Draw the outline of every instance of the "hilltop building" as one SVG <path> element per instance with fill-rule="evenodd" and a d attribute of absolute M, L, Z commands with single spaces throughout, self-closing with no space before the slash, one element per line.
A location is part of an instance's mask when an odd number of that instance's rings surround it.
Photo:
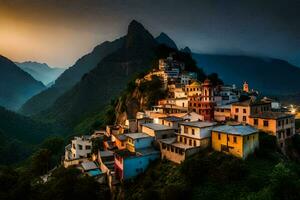
<path fill-rule="evenodd" d="M 209 79 L 206 79 L 202 85 L 200 95 L 195 94 L 197 95 L 191 96 L 189 98 L 189 110 L 192 111 L 193 111 L 203 116 L 205 121 L 212 121 L 214 118 L 215 96 L 214 98 L 214 89 Z"/>
<path fill-rule="evenodd" d="M 247 93 L 249 93 L 249 86 L 247 82 L 245 81 L 243 85 L 243 91 Z"/>
<path fill-rule="evenodd" d="M 249 116 L 253 114 L 261 113 L 269 111 L 271 111 L 271 103 L 269 102 L 258 100 L 254 100 L 250 99 L 242 102 L 233 103 L 231 106 L 231 116 L 235 121 L 243 123 L 248 123 L 249 125 Z"/>
<path fill-rule="evenodd" d="M 201 122 L 198 121 L 194 122 L 184 122 L 180 124 L 180 132 L 176 134 L 176 137 L 169 138 L 160 140 L 161 158 L 170 160 L 176 163 L 180 163 L 184 161 L 188 157 L 198 152 L 202 149 L 206 148 L 210 146 L 211 130 L 217 123 L 211 122 Z"/>
<path fill-rule="evenodd" d="M 159 158 L 159 151 L 155 150 L 152 145 L 154 138 L 147 134 L 143 133 L 129 133 L 131 134 L 126 134 L 127 138 L 127 145 L 125 150 L 119 150 L 115 151 L 115 172 L 118 179 L 122 181 L 130 179 L 135 177 L 139 174 L 145 171 L 151 162 L 158 158 Z"/>
<path fill-rule="evenodd" d="M 254 152 L 259 146 L 259 137 L 258 130 L 248 125 L 234 125 L 236 126 L 228 125 L 224 125 L 222 126 L 218 126 L 213 128 L 212 131 L 212 137 L 211 135 L 212 143 L 212 148 L 216 151 L 218 151 L 233 155 L 240 158 L 244 159 L 250 154 Z"/>
<path fill-rule="evenodd" d="M 249 124 L 259 129 L 260 130 L 270 134 L 271 135 L 275 136 L 277 139 L 278 143 L 282 150 L 285 148 L 287 139 L 292 137 L 295 133 L 295 116 L 291 114 L 288 114 L 280 112 L 264 112 L 262 113 L 258 113 L 250 115 L 249 122 Z"/>

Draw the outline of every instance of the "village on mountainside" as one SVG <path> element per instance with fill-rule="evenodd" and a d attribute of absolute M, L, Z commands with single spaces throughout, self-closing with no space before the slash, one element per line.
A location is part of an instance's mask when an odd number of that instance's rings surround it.
<path fill-rule="evenodd" d="M 278 146 L 284 155 L 286 147 L 286 141 L 298 132 L 295 128 L 295 117 L 293 109 L 283 107 L 281 103 L 266 97 L 261 98 L 259 92 L 253 89 L 245 82 L 241 89 L 235 85 L 213 85 L 211 80 L 207 79 L 203 82 L 198 82 L 196 72 L 185 71 L 186 65 L 174 59 L 171 53 L 168 58 L 159 60 L 159 66 L 141 78 L 136 80 L 134 84 L 139 84 L 144 81 L 149 81 L 158 76 L 163 84 L 162 90 L 167 90 L 167 97 L 161 100 L 150 110 L 140 110 L 134 119 L 126 119 L 124 123 L 107 125 L 105 130 L 95 130 L 93 134 L 74 137 L 69 145 L 65 146 L 65 154 L 62 161 L 64 167 L 75 167 L 80 169 L 84 175 L 93 177 L 102 184 L 107 185 L 112 190 L 124 181 L 132 179 L 146 171 L 152 161 L 159 159 L 168 160 L 178 165 L 191 156 L 203 150 L 208 149 L 237 157 L 241 159 L 245 159 L 259 148 L 260 133 L 264 132 L 276 138 Z"/>

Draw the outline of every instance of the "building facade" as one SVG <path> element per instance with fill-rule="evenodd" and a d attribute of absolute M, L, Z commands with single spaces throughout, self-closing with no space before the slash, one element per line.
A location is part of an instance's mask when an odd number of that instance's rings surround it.
<path fill-rule="evenodd" d="M 224 126 L 219 126 L 212 129 L 212 138 L 211 136 L 212 144 L 212 148 L 216 151 L 223 152 L 240 158 L 244 159 L 250 154 L 254 152 L 259 146 L 259 137 L 258 130 L 248 125 L 238 125 L 234 126 L 226 125 L 222 125 Z"/>

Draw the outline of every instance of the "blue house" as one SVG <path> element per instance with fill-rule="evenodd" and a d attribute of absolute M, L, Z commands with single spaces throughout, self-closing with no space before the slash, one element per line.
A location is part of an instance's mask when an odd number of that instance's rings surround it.
<path fill-rule="evenodd" d="M 127 138 L 127 143 L 126 145 L 127 149 L 123 150 L 119 150 L 115 152 L 115 170 L 117 177 L 121 180 L 127 180 L 135 177 L 146 170 L 150 163 L 160 157 L 160 152 L 156 150 L 152 147 L 152 142 L 154 141 L 154 137 L 148 135 L 144 133 L 130 133 L 126 134 Z"/>

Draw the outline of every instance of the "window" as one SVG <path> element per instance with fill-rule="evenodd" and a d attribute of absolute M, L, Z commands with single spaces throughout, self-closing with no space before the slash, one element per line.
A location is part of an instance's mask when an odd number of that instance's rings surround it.
<path fill-rule="evenodd" d="M 221 135 L 222 134 L 218 133 L 218 140 L 221 140 Z"/>
<path fill-rule="evenodd" d="M 238 121 L 238 116 L 236 114 L 234 117 L 235 121 Z"/>
<path fill-rule="evenodd" d="M 246 121 L 246 116 L 243 116 L 243 121 Z"/>
<path fill-rule="evenodd" d="M 246 113 L 246 109 L 243 109 L 243 113 Z"/>
<path fill-rule="evenodd" d="M 187 144 L 187 140 L 188 139 L 184 138 L 184 143 Z"/>
<path fill-rule="evenodd" d="M 239 112 L 239 108 L 236 108 L 235 111 L 237 114 Z"/>
<path fill-rule="evenodd" d="M 192 140 L 190 138 L 189 143 L 189 145 L 192 146 Z"/>
<path fill-rule="evenodd" d="M 280 140 L 281 136 L 281 132 L 278 132 L 278 137 Z"/>
<path fill-rule="evenodd" d="M 281 121 L 279 120 L 278 122 L 278 126 L 281 126 Z"/>
<path fill-rule="evenodd" d="M 188 133 L 188 129 L 185 125 L 184 128 L 184 133 L 188 134 L 186 133 Z"/>
<path fill-rule="evenodd" d="M 286 131 L 286 133 L 287 137 L 291 136 L 291 129 L 289 127 Z"/>
<path fill-rule="evenodd" d="M 237 137 L 235 135 L 233 138 L 233 142 L 236 143 L 237 143 Z"/>
<path fill-rule="evenodd" d="M 269 122 L 266 120 L 264 120 L 263 123 L 264 127 L 268 127 L 269 126 Z"/>
<path fill-rule="evenodd" d="M 196 130 L 192 129 L 192 135 L 195 135 L 195 131 Z"/>
<path fill-rule="evenodd" d="M 72 144 L 73 149 L 77 149 L 76 148 L 75 144 Z"/>
<path fill-rule="evenodd" d="M 194 146 L 196 146 L 196 140 L 194 140 Z"/>
<path fill-rule="evenodd" d="M 91 148 L 90 144 L 89 146 L 88 144 L 86 147 L 86 150 L 90 150 Z"/>
<path fill-rule="evenodd" d="M 288 124 L 289 123 L 287 118 L 286 120 L 286 124 Z"/>
<path fill-rule="evenodd" d="M 254 119 L 254 125 L 258 125 L 258 119 Z"/>
<path fill-rule="evenodd" d="M 81 150 L 82 150 L 82 145 L 78 145 L 78 149 Z"/>

